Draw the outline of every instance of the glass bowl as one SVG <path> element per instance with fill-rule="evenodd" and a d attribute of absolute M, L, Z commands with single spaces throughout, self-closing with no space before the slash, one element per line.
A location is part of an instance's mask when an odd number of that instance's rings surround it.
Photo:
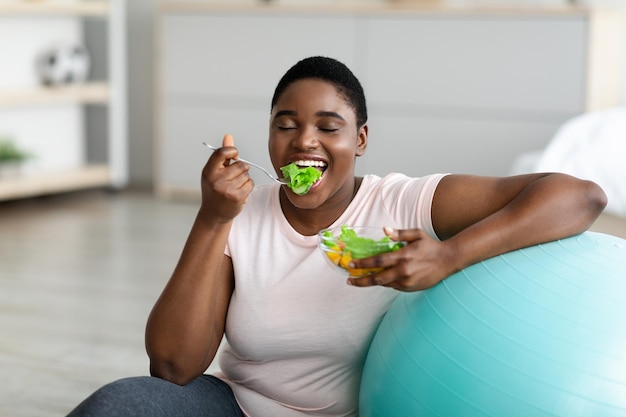
<path fill-rule="evenodd" d="M 406 245 L 406 242 L 396 241 L 391 240 L 384 232 L 382 227 L 373 227 L 357 226 L 353 227 L 344 225 L 340 227 L 325 229 L 318 233 L 318 245 L 324 256 L 331 265 L 347 271 L 350 277 L 357 278 L 381 271 L 385 268 L 380 267 L 370 268 L 350 268 L 348 265 L 352 259 L 359 259 L 368 257 L 383 253 L 391 252 L 399 249 Z"/>

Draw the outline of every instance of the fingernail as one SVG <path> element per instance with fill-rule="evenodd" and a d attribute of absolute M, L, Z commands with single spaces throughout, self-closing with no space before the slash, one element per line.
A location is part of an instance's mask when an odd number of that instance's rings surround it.
<path fill-rule="evenodd" d="M 353 284 L 352 280 L 348 279 L 346 282 L 348 286 L 349 285 L 352 286 Z"/>
<path fill-rule="evenodd" d="M 390 227 L 386 226 L 384 228 L 384 232 L 387 234 L 392 234 L 394 231 L 394 229 Z"/>
<path fill-rule="evenodd" d="M 349 268 L 355 268 L 355 266 L 354 262 L 349 262 L 348 267 Z"/>

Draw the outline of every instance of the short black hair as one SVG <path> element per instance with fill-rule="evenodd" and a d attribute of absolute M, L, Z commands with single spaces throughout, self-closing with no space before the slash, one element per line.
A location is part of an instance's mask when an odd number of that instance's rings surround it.
<path fill-rule="evenodd" d="M 304 79 L 319 79 L 330 83 L 345 97 L 347 104 L 351 106 L 355 112 L 356 116 L 357 129 L 364 125 L 368 120 L 366 101 L 364 91 L 360 82 L 350 69 L 344 64 L 335 59 L 321 56 L 312 56 L 304 59 L 298 62 L 287 71 L 280 80 L 275 90 L 271 103 L 272 110 L 285 89 L 294 82 Z"/>

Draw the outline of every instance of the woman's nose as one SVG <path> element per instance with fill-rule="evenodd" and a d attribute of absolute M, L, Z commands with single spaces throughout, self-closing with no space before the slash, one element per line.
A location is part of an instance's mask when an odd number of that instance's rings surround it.
<path fill-rule="evenodd" d="M 311 128 L 307 128 L 303 129 L 300 129 L 299 134 L 294 137 L 293 142 L 293 146 L 299 149 L 305 150 L 316 149 L 319 145 L 315 129 Z"/>

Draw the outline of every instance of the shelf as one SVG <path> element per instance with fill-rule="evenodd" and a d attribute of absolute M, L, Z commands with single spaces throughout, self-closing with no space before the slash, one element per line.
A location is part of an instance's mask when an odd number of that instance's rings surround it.
<path fill-rule="evenodd" d="M 50 0 L 31 1 L 23 0 L 21 1 L 0 2 L 0 17 L 5 16 L 13 16 L 17 15 L 32 16 L 76 15 L 77 16 L 106 16 L 109 11 L 109 1 L 72 1 Z"/>
<path fill-rule="evenodd" d="M 532 6 L 521 4 L 500 4 L 496 1 L 484 5 L 462 4 L 449 4 L 436 0 L 390 0 L 383 2 L 342 2 L 334 3 L 322 2 L 318 4 L 313 2 L 304 2 L 303 4 L 278 2 L 270 4 L 259 2 L 253 4 L 232 2 L 211 2 L 194 0 L 188 1 L 163 1 L 157 6 L 160 13 L 178 13 L 183 14 L 208 12 L 278 14 L 284 13 L 288 14 L 295 13 L 304 15 L 314 13 L 331 14 L 364 15 L 405 14 L 409 13 L 419 15 L 508 15 L 513 14 L 521 16 L 548 16 L 561 15 L 584 16 L 588 11 L 589 7 L 564 4 L 538 6 L 534 4 Z"/>
<path fill-rule="evenodd" d="M 61 87 L 38 87 L 30 89 L 7 91 L 3 91 L 0 97 L 0 108 L 27 105 L 57 104 L 66 103 L 72 103 L 99 104 L 109 102 L 110 93 L 108 84 L 103 82 Z"/>
<path fill-rule="evenodd" d="M 1 46 L 5 70 L 0 71 L 3 86 L 0 90 L 0 129 L 15 139 L 17 145 L 34 147 L 41 141 L 49 141 L 54 138 L 55 146 L 41 156 L 41 164 L 27 164 L 21 172 L 0 172 L 0 201 L 93 188 L 110 187 L 118 190 L 126 186 L 128 180 L 127 147 L 127 73 L 126 52 L 127 38 L 126 0 L 0 0 L 0 25 L 8 38 Z M 93 58 L 94 74 L 99 74 L 94 81 L 63 86 L 43 86 L 24 72 L 33 70 L 34 57 L 54 39 L 65 39 L 61 42 L 85 44 Z M 91 111 L 91 105 L 99 106 L 98 111 Z"/>
<path fill-rule="evenodd" d="M 60 172 L 43 173 L 34 175 L 18 175 L 5 178 L 0 177 L 0 200 L 7 200 L 70 191 L 107 186 L 111 184 L 111 178 L 110 169 L 105 165 L 89 165 L 84 167 Z"/>

